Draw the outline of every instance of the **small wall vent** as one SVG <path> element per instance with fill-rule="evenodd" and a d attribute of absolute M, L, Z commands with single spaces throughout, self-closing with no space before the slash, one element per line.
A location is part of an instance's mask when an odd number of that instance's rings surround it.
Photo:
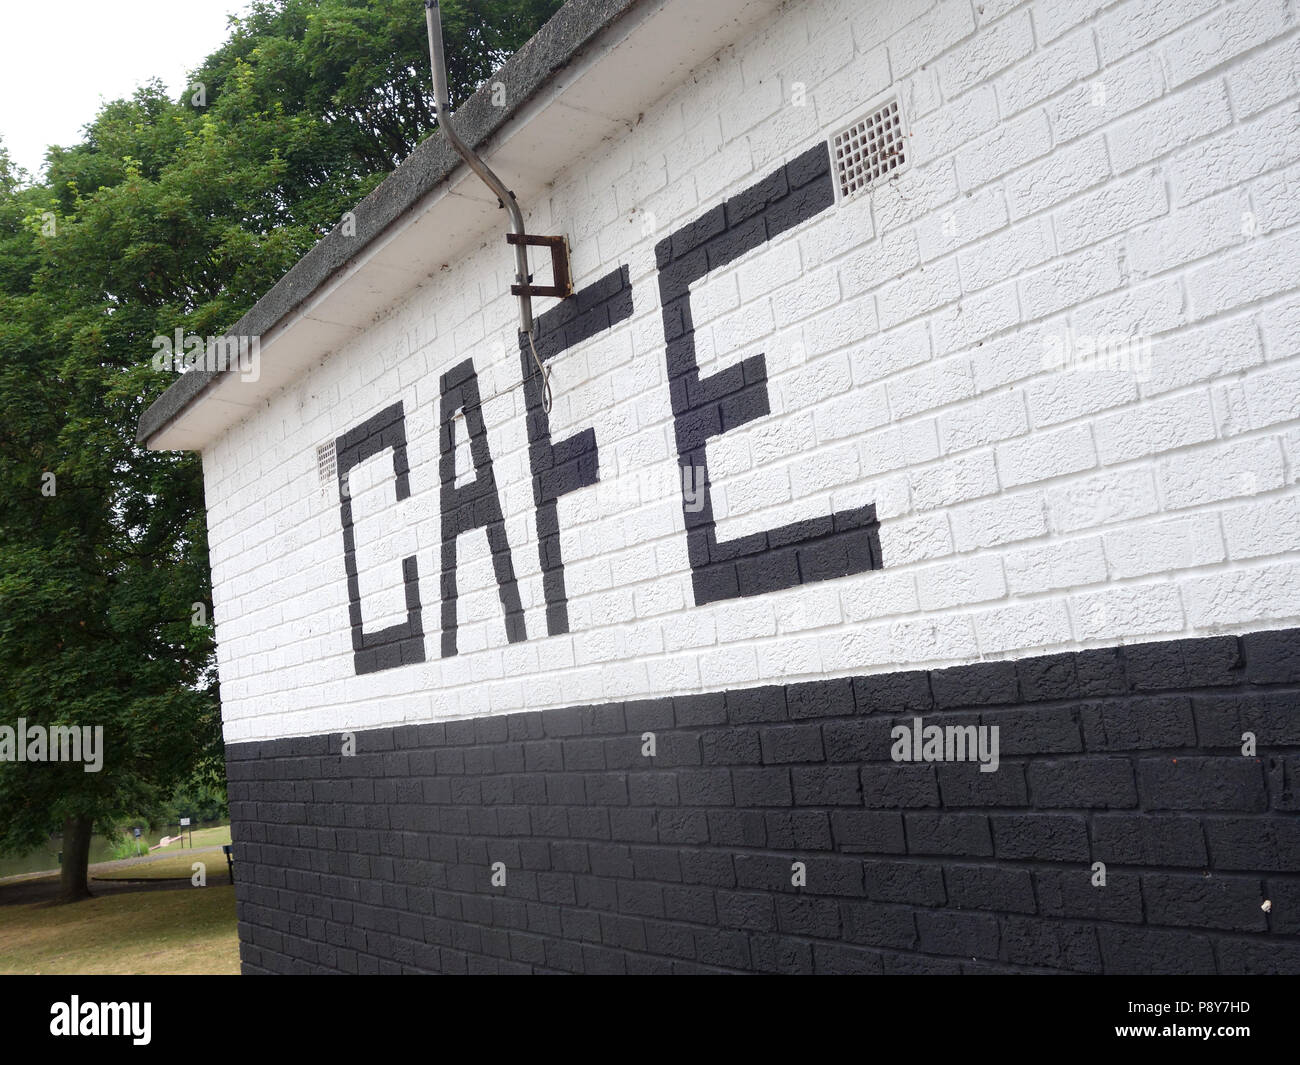
<path fill-rule="evenodd" d="M 327 443 L 320 445 L 316 450 L 317 467 L 320 486 L 322 495 L 326 495 L 336 482 L 336 442 L 332 440 Z"/>
<path fill-rule="evenodd" d="M 869 114 L 833 135 L 831 139 L 831 151 L 835 166 L 840 195 L 846 197 L 872 187 L 907 162 L 905 134 L 897 98 L 888 101 Z"/>

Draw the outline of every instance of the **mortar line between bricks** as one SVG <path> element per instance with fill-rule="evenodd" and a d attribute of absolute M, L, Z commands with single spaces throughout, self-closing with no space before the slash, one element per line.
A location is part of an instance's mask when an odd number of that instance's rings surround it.
<path fill-rule="evenodd" d="M 1009 910 L 954 906 L 946 904 L 911 906 L 911 912 L 917 915 L 937 912 L 1039 920 L 1051 922 L 1103 924 L 1132 929 L 1150 927 L 1200 934 L 1222 934 L 1276 942 L 1280 934 L 1266 930 L 1247 930 L 1226 928 L 1218 926 L 1197 926 L 1117 920 L 1090 916 L 1076 917 Z M 863 896 L 809 891 L 798 892 L 783 890 L 779 891 L 738 885 L 734 887 L 628 877 L 614 877 L 620 882 L 674 889 L 696 888 L 714 894 L 722 892 L 768 898 L 807 898 L 837 903 L 859 903 L 871 905 L 909 907 L 906 903 Z M 408 889 L 440 893 L 463 899 L 501 899 L 524 904 L 542 905 L 584 912 L 589 908 L 577 903 L 551 902 L 537 898 L 467 891 L 455 888 L 413 888 L 409 885 L 397 885 Z M 716 926 L 684 917 L 661 917 L 642 913 L 614 910 L 598 910 L 599 913 L 614 913 L 622 917 L 711 928 Z M 295 894 L 324 901 L 386 909 L 391 908 L 302 889 L 293 889 Z M 1204 879 L 1189 868 L 1174 868 L 1158 870 L 1159 875 L 1171 875 L 1191 879 Z M 1270 877 L 1243 872 L 1236 879 L 1251 880 L 1260 885 Z M 948 866 L 970 865 L 977 868 L 990 866 L 991 859 L 983 862 L 947 863 L 932 863 Z M 489 929 L 500 930 L 499 926 L 466 921 L 461 917 L 457 923 L 466 923 Z M 566 874 L 576 878 L 585 876 L 600 880 L 609 879 L 595 874 Z M 1122 867 L 1121 872 L 1134 868 L 1147 872 L 1157 871 L 1150 867 Z M 1045 871 L 1063 872 L 1061 865 L 1045 866 Z M 364 884 L 370 881 L 359 878 L 350 878 L 354 883 Z M 290 890 L 258 884 L 266 890 Z M 435 915 L 419 913 L 421 919 Z M 1086 871 L 1080 871 L 1080 876 L 1087 876 Z M 1285 875 L 1294 877 L 1300 874 L 1290 873 Z M 1146 892 L 1140 892 L 1144 902 Z M 317 918 L 342 923 L 333 919 Z"/>
<path fill-rule="evenodd" d="M 1196 936 L 1209 940 L 1214 947 L 1217 938 L 1227 937 L 1261 942 L 1265 944 L 1276 944 L 1278 936 L 1265 933 L 1191 927 L 1182 925 L 1168 925 L 1150 926 L 1129 922 L 1119 922 L 1093 918 L 1059 918 L 1023 914 L 969 910 L 958 910 L 935 907 L 916 912 L 917 917 L 927 912 L 936 913 L 990 916 L 998 922 L 999 938 L 1002 932 L 1001 918 L 1018 918 L 1053 923 L 1063 923 L 1086 927 L 1098 931 L 1104 927 L 1111 927 L 1118 931 L 1131 933 L 1136 929 L 1154 927 L 1157 932 L 1170 931 Z M 807 943 L 850 947 L 856 950 L 874 953 L 926 957 L 933 959 L 963 963 L 968 959 L 963 955 L 942 954 L 915 948 L 891 948 L 851 943 L 845 944 L 843 940 L 804 934 L 786 933 L 777 928 L 765 931 L 737 929 L 726 929 L 746 936 L 750 941 L 756 936 L 770 936 Z M 677 924 L 715 930 L 717 925 L 621 912 L 616 916 L 641 921 L 655 921 L 665 924 Z M 456 919 L 457 924 L 493 932 L 518 933 L 544 939 L 545 935 L 525 928 L 517 929 L 469 921 Z M 1044 969 L 998 958 L 990 959 L 969 959 L 969 960 L 1019 969 L 1061 973 L 1078 972 L 1070 969 Z M 613 947 L 598 941 L 576 940 L 577 945 L 585 944 L 661 960 L 665 956 L 634 948 Z M 429 945 L 427 940 L 415 940 L 392 933 L 380 934 L 412 943 Z M 1223 972 L 1215 952 L 1216 972 Z M 563 910 L 567 904 L 555 904 L 537 903 L 541 905 L 553 905 Z M 266 925 L 257 925 L 278 934 L 284 934 Z M 440 944 L 432 944 L 440 949 L 459 949 L 445 947 Z M 726 971 L 745 972 L 751 970 L 729 969 Z M 574 905 L 568 904 L 568 908 L 582 910 Z M 452 918 L 435 918 L 451 922 Z M 538 900 L 519 900 L 527 902 L 535 902 Z M 496 955 L 480 955 L 491 958 Z M 332 921 L 335 925 L 342 922 Z"/>
<path fill-rule="evenodd" d="M 1244 688 L 1260 691 L 1279 691 L 1288 685 L 1252 682 L 1244 677 L 1227 684 L 1210 686 L 1138 689 L 1098 696 L 1035 700 L 1032 704 L 1020 703 L 961 705 L 930 708 L 929 713 L 1015 708 L 1023 710 L 1033 706 L 1176 694 L 1198 695 Z M 1000 663 L 1010 666 L 1037 659 L 1109 651 L 1116 645 L 1101 637 L 1085 640 L 1071 640 L 1034 649 L 1035 653 L 1027 658 L 1016 652 L 998 652 L 973 662 L 948 659 L 929 659 L 913 664 L 919 672 L 935 673 Z M 882 680 L 897 673 L 898 669 L 887 667 L 868 673 L 852 669 L 796 675 L 779 682 L 791 686 L 822 681 L 853 681 L 859 678 Z M 772 686 L 776 682 L 769 680 L 732 688 L 717 687 L 672 690 L 662 694 L 624 701 L 651 701 L 725 694 L 731 691 L 753 691 Z M 1131 646 L 1143 647 L 1223 638 L 1223 634 L 1189 631 L 1185 629 L 1176 633 L 1154 634 Z M 968 616 L 1003 600 L 992 600 L 981 603 L 917 611 L 904 616 Z M 441 719 L 436 723 L 445 724 L 570 709 L 572 704 L 564 703 L 532 710 L 522 708 L 496 714 Z M 336 735 L 345 730 L 330 730 L 325 732 L 273 738 L 234 741 L 230 746 L 273 743 Z M 1107 582 L 1107 586 L 1122 587 L 1155 586 L 1163 583 L 1157 575 L 1140 575 Z M 390 722 L 368 726 L 357 731 L 361 734 L 411 727 L 409 722 Z M 710 649 L 720 649 L 747 642 L 759 647 L 769 641 L 779 641 L 783 635 L 712 645 Z M 1015 541 L 1018 548 L 1049 542 L 1051 535 L 1044 533 Z M 1049 600 L 1055 592 L 1039 592 L 1016 597 L 1017 601 L 1032 602 Z M 265 758 L 251 756 L 237 761 L 260 763 L 295 757 L 290 755 L 272 755 Z M 1272 555 L 1250 560 L 1253 567 L 1262 568 L 1275 563 L 1278 556 Z M 646 661 L 670 660 L 682 652 L 662 652 L 645 656 Z M 390 697 L 377 696 L 354 701 L 357 706 L 383 704 Z M 970 548 L 960 552 L 952 552 L 951 558 L 966 558 L 976 556 L 981 549 Z M 1212 563 L 1196 568 L 1211 575 L 1223 567 L 1226 563 Z M 361 751 L 357 755 L 395 753 L 391 748 L 379 751 Z M 1275 631 L 1285 631 L 1294 626 L 1293 619 L 1283 619 L 1287 627 Z M 396 753 L 408 753 L 421 748 L 410 747 L 397 749 Z M 1193 515 L 1197 508 L 1189 508 L 1177 514 Z M 313 757 L 337 757 L 337 754 L 321 754 Z M 509 742 L 535 742 L 535 740 L 513 740 Z M 887 712 L 875 711 L 870 717 Z M 616 734 L 605 734 L 606 738 L 614 738 Z M 1092 586 L 1084 586 L 1079 591 L 1086 591 Z M 781 719 L 788 723 L 797 719 Z M 569 737 L 538 737 L 559 739 Z M 1116 467 L 1104 467 L 1108 472 Z"/>
<path fill-rule="evenodd" d="M 752 722 L 726 721 L 713 725 L 670 726 L 668 730 L 698 735 L 722 729 L 800 724 L 835 723 L 884 718 L 906 718 L 936 714 L 975 713 L 1003 711 L 1031 712 L 1039 707 L 1055 709 L 1109 702 L 1125 703 L 1137 698 L 1186 696 L 1190 698 L 1228 694 L 1243 689 L 1252 694 L 1300 695 L 1300 682 L 1264 683 L 1248 681 L 1244 675 L 1244 667 L 1240 667 L 1244 676 L 1230 684 L 1129 689 L 1124 692 L 1090 696 L 1038 699 L 1026 701 L 932 707 L 917 711 L 906 710 L 859 712 L 850 714 L 778 719 Z M 379 749 L 371 751 L 359 750 L 356 757 L 423 751 L 451 750 L 498 746 L 493 743 L 466 743 Z M 287 754 L 262 756 L 255 755 L 235 761 L 262 765 L 300 762 L 304 758 L 343 760 L 337 753 L 322 753 L 304 756 Z M 629 732 L 606 732 L 502 741 L 513 745 L 582 738 L 609 740 L 630 739 Z M 714 689 L 648 698 L 645 702 L 757 690 L 771 685 L 761 683 L 753 688 Z M 240 741 L 229 746 L 238 747 L 248 744 L 284 743 L 339 735 L 337 729 L 326 732 L 264 740 Z M 828 680 L 885 679 L 890 673 L 871 673 L 841 677 L 826 675 Z M 470 717 L 445 719 L 435 723 L 448 724 L 489 719 L 498 715 L 481 715 Z M 1156 646 L 1166 643 L 1189 642 L 1223 637 L 1190 636 L 1166 641 L 1153 641 Z M 388 731 L 409 726 L 397 725 L 361 730 L 358 737 L 370 732 Z M 1034 659 L 991 659 L 987 662 L 1015 665 Z M 1075 649 L 1035 656 L 1047 658 L 1081 653 Z M 501 715 L 508 718 L 518 713 L 547 713 L 549 709 L 568 709 L 556 707 L 534 711 L 524 710 Z M 918 670 L 924 672 L 941 672 L 946 669 L 966 669 L 965 665 Z M 323 780 L 340 779 L 336 777 L 304 777 L 295 779 Z M 1116 646 L 1121 650 L 1127 647 L 1150 647 L 1150 643 Z M 397 775 L 378 779 L 410 779 Z M 1082 649 L 1086 651 L 1108 650 L 1102 647 Z M 285 777 L 276 777 L 277 782 L 285 781 Z M 625 701 L 609 705 L 627 705 Z M 677 766 L 664 768 L 689 768 Z M 794 681 L 794 685 L 806 682 Z"/>
<path fill-rule="evenodd" d="M 931 660 L 914 664 L 923 672 L 934 673 L 954 669 L 971 669 L 987 663 L 1002 662 L 1012 666 L 1059 655 L 1112 650 L 1123 658 L 1125 650 L 1148 648 L 1177 643 L 1219 640 L 1229 638 L 1238 640 L 1238 656 L 1242 663 L 1238 668 L 1244 671 L 1248 665 L 1245 661 L 1245 650 L 1241 642 L 1245 637 L 1268 631 L 1287 631 L 1286 629 L 1272 630 L 1257 630 L 1236 634 L 1215 634 L 1184 631 L 1168 634 L 1162 639 L 1153 636 L 1143 637 L 1139 641 L 1116 645 L 1100 639 L 1091 641 L 1072 641 L 1036 649 L 1027 657 L 1009 656 L 983 659 L 978 662 L 956 663 L 945 660 Z M 1185 685 L 1170 689 L 1129 689 L 1128 696 L 1140 691 L 1147 694 L 1186 692 L 1190 694 L 1221 687 L 1256 686 L 1244 676 L 1232 684 L 1219 686 Z M 715 689 L 705 691 L 675 692 L 629 700 L 616 700 L 612 705 L 626 705 L 631 702 L 650 702 L 721 693 Z M 897 670 L 883 670 L 868 674 L 854 673 L 851 669 L 828 674 L 817 674 L 816 678 L 851 681 L 862 675 L 863 679 L 886 677 Z M 978 611 L 981 605 L 961 605 L 933 610 L 926 614 L 950 616 L 966 615 Z M 1132 586 L 1161 583 L 1149 575 L 1116 579 L 1115 585 Z M 364 732 L 390 731 L 410 726 L 405 721 L 360 730 Z M 561 705 L 540 710 L 517 709 L 501 716 L 512 716 L 568 708 Z M 810 675 L 787 678 L 786 684 L 816 683 L 817 679 Z M 1049 535 L 1045 533 L 1017 542 L 1022 546 L 1045 541 Z M 285 737 L 286 740 L 313 738 L 338 734 L 336 730 L 304 737 Z M 478 719 L 477 717 L 444 719 L 436 724 L 447 724 Z M 648 656 L 648 659 L 671 659 L 675 653 L 663 652 Z M 1038 600 L 1052 593 L 1037 593 L 1023 597 L 1026 601 Z M 274 743 L 278 740 L 244 740 L 235 744 Z M 1269 560 L 1265 558 L 1251 561 L 1252 566 L 1266 566 Z M 946 707 L 942 709 L 976 709 L 979 707 Z M 1202 568 L 1210 570 L 1223 564 L 1215 563 Z M 755 640 L 760 644 L 768 639 L 777 640 L 779 636 Z M 976 548 L 953 556 L 974 554 Z M 394 749 L 390 747 L 383 750 L 369 753 L 388 753 Z M 385 697 L 375 697 L 371 702 L 382 702 Z M 771 686 L 761 683 L 758 687 Z M 315 757 L 325 757 L 330 755 L 324 754 Z M 743 688 L 725 690 L 748 690 Z"/>
<path fill-rule="evenodd" d="M 866 856 L 860 859 L 852 856 L 833 855 L 828 852 L 752 852 L 755 857 L 783 860 L 790 859 L 815 861 L 820 858 L 836 858 L 841 861 L 861 860 L 865 863 L 890 863 L 922 866 L 929 865 L 944 867 L 1009 867 L 1025 871 L 1047 873 L 1077 871 L 1082 878 L 1089 874 L 1089 863 L 1048 863 L 988 856 L 941 856 L 898 853 Z M 1223 878 L 1229 880 L 1250 879 L 1289 882 L 1300 878 L 1300 871 L 1263 871 L 1224 869 L 1210 869 L 1204 866 L 1140 865 L 1107 861 L 1107 870 L 1135 876 L 1145 873 L 1170 876 Z M 723 888 L 700 881 L 672 881 L 614 874 L 566 873 L 555 874 L 679 888 L 710 887 L 721 890 L 760 893 L 764 890 L 756 887 L 739 887 Z M 820 897 L 850 898 L 858 897 L 815 892 L 807 892 Z M 306 875 L 339 877 L 335 874 L 293 870 Z M 525 870 L 515 872 L 550 874 L 552 870 Z M 343 877 L 359 883 L 371 882 L 363 878 Z M 476 892 L 459 892 L 476 898 Z M 421 890 L 451 890 L 425 887 Z M 414 885 L 400 884 L 410 890 Z M 320 898 L 333 898 L 321 893 Z M 272 885 L 258 884 L 265 889 Z"/>

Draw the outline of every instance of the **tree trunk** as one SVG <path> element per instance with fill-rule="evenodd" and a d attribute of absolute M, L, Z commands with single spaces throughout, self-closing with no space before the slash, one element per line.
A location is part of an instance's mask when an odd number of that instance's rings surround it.
<path fill-rule="evenodd" d="M 63 857 L 61 871 L 61 887 L 58 903 L 71 903 L 91 897 L 88 885 L 88 859 L 93 827 L 93 819 L 86 817 L 69 817 L 65 819 L 62 842 Z"/>

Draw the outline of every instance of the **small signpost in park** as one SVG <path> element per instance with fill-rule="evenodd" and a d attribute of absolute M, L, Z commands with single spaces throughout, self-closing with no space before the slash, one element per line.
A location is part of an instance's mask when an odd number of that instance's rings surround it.
<path fill-rule="evenodd" d="M 189 846 L 191 850 L 193 848 L 192 839 L 192 835 L 191 818 L 185 817 L 180 819 L 180 825 L 182 829 L 189 827 L 190 828 L 189 837 Z"/>
<path fill-rule="evenodd" d="M 142 853 L 140 849 L 141 846 L 140 841 L 142 834 L 140 827 L 133 827 L 133 834 L 137 843 L 137 854 Z"/>

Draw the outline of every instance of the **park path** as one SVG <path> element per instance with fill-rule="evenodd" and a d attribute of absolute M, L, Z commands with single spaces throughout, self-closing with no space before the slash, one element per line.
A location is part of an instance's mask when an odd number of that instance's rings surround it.
<path fill-rule="evenodd" d="M 147 855 L 90 864 L 89 871 L 92 877 L 98 872 L 108 872 L 152 863 L 164 859 L 189 854 L 220 852 L 223 845 L 216 844 L 190 848 L 168 849 Z M 31 872 L 0 878 L 0 885 L 15 883 L 59 875 L 60 869 L 56 867 L 50 870 Z"/>

